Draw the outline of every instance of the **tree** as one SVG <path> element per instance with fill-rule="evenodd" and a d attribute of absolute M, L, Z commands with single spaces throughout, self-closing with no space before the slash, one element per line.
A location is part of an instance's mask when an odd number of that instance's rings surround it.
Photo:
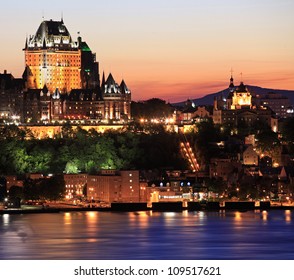
<path fill-rule="evenodd" d="M 154 118 L 158 119 L 170 117 L 175 109 L 169 104 L 166 104 L 166 101 L 157 98 L 153 98 L 142 102 L 132 102 L 131 105 L 131 111 L 133 118 L 137 120 L 143 118 L 151 119 Z"/>
<path fill-rule="evenodd" d="M 26 131 L 22 129 L 21 129 L 16 125 L 6 125 L 0 127 L 0 139 L 8 139 L 21 140 L 21 141 L 25 139 L 26 135 Z"/>
<path fill-rule="evenodd" d="M 74 132 L 72 127 L 70 123 L 69 122 L 65 122 L 67 123 L 63 124 L 61 131 L 61 137 L 64 138 L 70 138 L 74 136 Z"/>
<path fill-rule="evenodd" d="M 294 153 L 294 118 L 288 118 L 284 120 L 282 121 L 284 122 L 279 123 L 279 125 L 282 137 L 282 140 L 287 143 L 288 147 L 289 153 L 293 155 Z"/>
<path fill-rule="evenodd" d="M 222 137 L 220 127 L 213 124 L 212 120 L 208 120 L 207 122 L 202 122 L 197 125 L 197 133 L 190 133 L 187 137 L 191 143 L 194 143 L 194 148 L 196 155 L 196 157 L 199 162 L 200 166 L 205 167 L 209 163 L 211 158 L 220 155 L 220 148 L 215 144 L 220 141 L 221 141 Z"/>
<path fill-rule="evenodd" d="M 267 130 L 263 130 L 258 133 L 256 137 L 257 141 L 257 147 L 264 153 L 266 153 L 272 156 L 273 156 L 274 153 L 277 153 L 277 150 L 275 150 L 280 148 L 280 141 L 278 137 L 278 134 L 269 129 Z"/>
<path fill-rule="evenodd" d="M 77 174 L 79 171 L 78 167 L 79 163 L 77 159 L 74 159 L 66 163 L 65 170 L 66 173 L 69 174 Z"/>

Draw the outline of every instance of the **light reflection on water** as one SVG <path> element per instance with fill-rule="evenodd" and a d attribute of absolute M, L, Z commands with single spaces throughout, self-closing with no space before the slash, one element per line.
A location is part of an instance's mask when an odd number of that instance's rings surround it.
<path fill-rule="evenodd" d="M 293 211 L 287 210 L 274 210 L 270 211 L 251 211 L 245 212 L 231 211 L 209 212 L 153 212 L 149 211 L 145 212 L 116 213 L 112 212 L 78 212 L 43 214 L 11 215 L 6 214 L 0 216 L 0 259 L 294 259 L 294 242 Z"/>

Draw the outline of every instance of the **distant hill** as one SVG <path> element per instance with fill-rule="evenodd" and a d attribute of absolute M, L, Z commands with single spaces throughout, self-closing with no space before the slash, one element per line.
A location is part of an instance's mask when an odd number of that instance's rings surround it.
<path fill-rule="evenodd" d="M 273 93 L 281 94 L 289 98 L 292 105 L 294 105 L 294 90 L 286 90 L 272 89 L 264 88 L 256 86 L 246 85 L 248 89 L 251 93 L 253 95 L 259 95 L 261 96 L 266 94 L 270 92 L 275 92 Z M 221 96 L 227 97 L 229 92 L 229 88 L 228 88 L 221 91 L 215 93 L 209 94 L 201 98 L 193 99 L 191 100 L 197 105 L 213 105 L 214 97 L 223 95 Z M 178 106 L 182 106 L 184 105 L 186 100 L 175 104 L 174 105 Z"/>

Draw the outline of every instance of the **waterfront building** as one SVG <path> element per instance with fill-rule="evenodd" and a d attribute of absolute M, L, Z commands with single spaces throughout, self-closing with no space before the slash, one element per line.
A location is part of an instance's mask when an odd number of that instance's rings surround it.
<path fill-rule="evenodd" d="M 9 190 L 12 186 L 23 187 L 23 180 L 19 178 L 17 177 L 19 176 L 13 175 L 7 175 L 5 176 L 4 176 L 6 180 L 6 188 L 9 192 Z"/>
<path fill-rule="evenodd" d="M 146 191 L 143 186 L 140 186 L 139 177 L 139 171 L 137 170 L 120 171 L 114 170 L 101 170 L 98 175 L 88 175 L 87 186 L 87 196 L 88 200 L 93 200 L 101 202 L 109 203 L 116 202 L 143 202 L 144 197 L 146 197 Z"/>
<path fill-rule="evenodd" d="M 88 174 L 82 173 L 78 173 L 80 174 L 65 174 L 64 173 L 63 178 L 65 182 L 65 198 L 68 199 L 79 199 L 83 197 L 85 192 L 85 189 L 87 185 Z"/>
<path fill-rule="evenodd" d="M 180 178 L 179 176 L 175 177 L 168 175 L 168 180 L 154 180 L 149 182 L 147 190 L 147 202 L 151 205 L 152 202 L 180 202 L 189 201 L 193 200 L 193 188 L 195 185 L 195 177 L 190 178 L 185 176 Z"/>

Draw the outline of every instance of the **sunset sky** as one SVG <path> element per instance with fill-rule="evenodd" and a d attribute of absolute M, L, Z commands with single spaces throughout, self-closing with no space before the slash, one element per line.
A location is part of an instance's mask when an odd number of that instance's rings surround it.
<path fill-rule="evenodd" d="M 95 53 L 100 64 L 100 74 L 104 70 L 106 75 L 111 72 L 118 83 L 123 77 L 132 91 L 133 100 L 144 100 L 154 97 L 161 98 L 171 102 L 180 101 L 190 98 L 195 98 L 224 89 L 228 86 L 231 67 L 237 85 L 240 81 L 242 71 L 244 83 L 270 88 L 294 89 L 294 0 L 288 0 L 143 0 L 58 0 L 43 1 L 29 0 L 23 1 L 12 0 L 1 3 L 0 16 L 1 29 L 0 60 L 0 73 L 5 69 L 16 77 L 21 77 L 24 67 L 24 55 L 22 50 L 26 36 L 35 34 L 43 18 L 47 20 L 60 20 L 62 12 L 65 24 L 75 41 L 78 31 Z"/>

